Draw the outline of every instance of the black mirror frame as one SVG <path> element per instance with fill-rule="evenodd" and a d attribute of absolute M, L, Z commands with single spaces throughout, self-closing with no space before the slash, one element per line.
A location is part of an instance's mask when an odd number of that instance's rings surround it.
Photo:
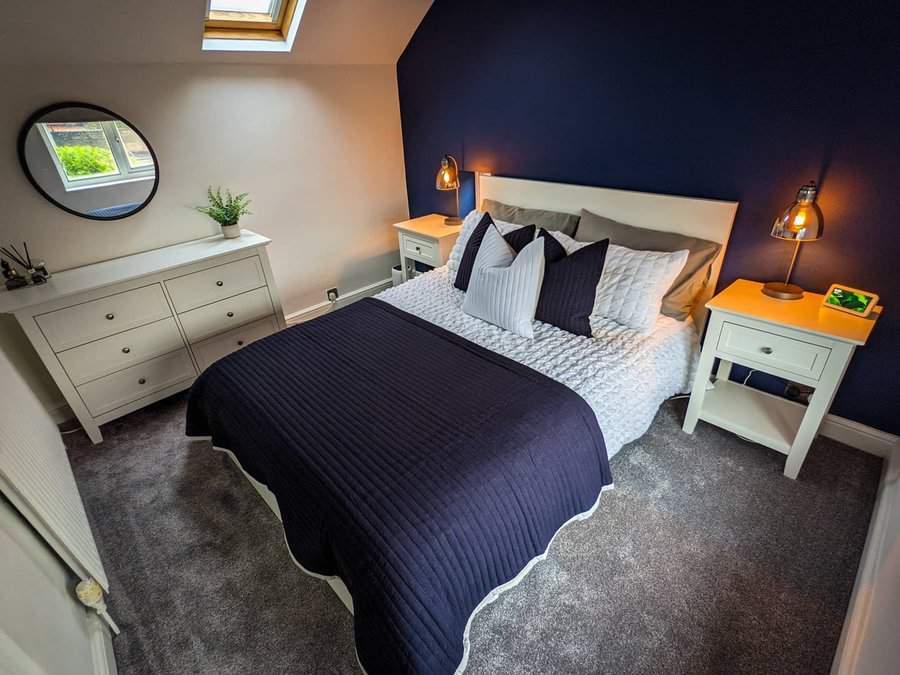
<path fill-rule="evenodd" d="M 87 103 L 70 101 L 53 104 L 42 108 L 31 114 L 20 130 L 17 143 L 17 150 L 20 163 L 25 174 L 32 186 L 48 201 L 64 211 L 76 216 L 90 220 L 105 221 L 119 220 L 130 217 L 140 212 L 152 201 L 158 189 L 160 176 L 160 169 L 158 159 L 152 145 L 140 130 L 128 120 L 116 113 L 103 107 Z M 44 116 L 52 112 L 70 107 L 77 107 L 95 110 L 110 116 L 125 123 L 137 134 L 147 147 L 153 160 L 155 169 L 155 179 L 150 192 L 140 206 L 126 214 L 113 216 L 95 216 L 79 212 L 60 203 L 48 194 L 36 180 L 29 169 L 25 154 L 25 147 L 27 136 L 33 126 Z"/>

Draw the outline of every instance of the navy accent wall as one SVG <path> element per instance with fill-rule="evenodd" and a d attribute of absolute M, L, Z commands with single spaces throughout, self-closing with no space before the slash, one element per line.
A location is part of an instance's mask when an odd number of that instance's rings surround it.
<path fill-rule="evenodd" d="M 773 218 L 806 180 L 815 179 L 821 184 L 820 204 L 825 214 L 825 239 L 802 246 L 794 281 L 821 293 L 834 281 L 879 292 L 886 310 L 868 345 L 858 350 L 832 412 L 893 433 L 900 433 L 900 83 L 900 60 L 895 3 L 833 3 L 648 2 L 436 0 L 397 64 L 410 215 L 454 211 L 453 195 L 434 190 L 434 178 L 442 153 L 455 153 L 466 171 L 483 170 L 502 175 L 741 201 L 720 287 L 740 277 L 762 280 L 783 278 L 793 246 L 767 236 Z M 464 212 L 475 204 L 470 184 L 464 195 Z"/>

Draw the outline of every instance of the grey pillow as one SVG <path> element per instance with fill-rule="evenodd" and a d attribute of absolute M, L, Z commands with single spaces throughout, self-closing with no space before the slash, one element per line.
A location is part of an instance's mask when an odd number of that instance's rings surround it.
<path fill-rule="evenodd" d="M 549 231 L 560 231 L 570 236 L 574 236 L 579 220 L 579 216 L 573 214 L 537 209 L 530 209 L 509 205 L 490 199 L 483 199 L 481 210 L 489 212 L 494 219 L 511 223 L 526 225 L 532 224 Z"/>
<path fill-rule="evenodd" d="M 715 242 L 679 234 L 642 228 L 621 223 L 583 209 L 575 238 L 584 242 L 592 242 L 607 239 L 613 244 L 636 250 L 670 252 L 686 249 L 690 252 L 687 261 L 664 297 L 660 311 L 668 316 L 683 320 L 689 316 L 696 298 L 703 290 L 708 280 L 712 264 L 721 249 L 721 245 Z"/>
<path fill-rule="evenodd" d="M 538 301 L 544 273 L 543 241 L 537 240 L 531 242 L 517 255 L 495 226 L 490 226 L 485 234 L 477 254 L 471 279 L 462 307 L 464 312 L 493 324 L 526 338 L 533 338 L 533 322 Z"/>

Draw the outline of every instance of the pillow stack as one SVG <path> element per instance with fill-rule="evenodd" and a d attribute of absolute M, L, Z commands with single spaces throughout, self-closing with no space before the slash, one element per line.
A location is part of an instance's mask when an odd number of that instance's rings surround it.
<path fill-rule="evenodd" d="M 603 272 L 596 289 L 596 296 L 590 319 L 592 325 L 603 319 L 611 319 L 627 327 L 648 334 L 653 327 L 660 310 L 663 297 L 683 268 L 688 255 L 686 249 L 670 253 L 651 251 L 634 250 L 610 243 L 604 239 L 608 246 Z M 553 235 L 570 256 L 583 248 L 597 245 L 590 242 L 580 242 L 555 231 Z"/>
<path fill-rule="evenodd" d="M 694 300 L 703 289 L 721 245 L 706 240 L 631 226 L 583 210 L 580 217 L 569 214 L 520 208 L 485 199 L 484 205 L 491 213 L 473 210 L 466 218 L 447 265 L 455 287 L 468 293 L 462 310 L 529 338 L 533 336 L 531 322 L 536 319 L 577 335 L 590 337 L 605 319 L 642 333 L 650 333 L 660 312 L 683 321 L 689 316 Z M 541 274 L 537 276 L 534 267 L 540 257 Z"/>
<path fill-rule="evenodd" d="M 577 335 L 591 336 L 590 316 L 595 304 L 596 289 L 601 278 L 608 245 L 607 241 L 583 245 L 570 255 L 556 239 L 543 229 L 539 238 L 534 240 L 535 225 L 524 226 L 502 234 L 489 214 L 484 214 L 468 235 L 465 248 L 460 258 L 454 281 L 455 287 L 467 292 L 462 309 L 467 313 L 495 324 L 524 337 L 533 337 L 532 322 L 535 318 Z"/>
<path fill-rule="evenodd" d="M 583 209 L 575 237 L 578 241 L 589 242 L 609 239 L 611 244 L 636 250 L 658 252 L 674 252 L 686 250 L 688 254 L 685 263 L 665 293 L 661 305 L 660 313 L 683 321 L 689 316 L 695 301 L 708 282 L 712 265 L 722 247 L 718 243 L 694 237 L 632 226 L 598 215 Z"/>

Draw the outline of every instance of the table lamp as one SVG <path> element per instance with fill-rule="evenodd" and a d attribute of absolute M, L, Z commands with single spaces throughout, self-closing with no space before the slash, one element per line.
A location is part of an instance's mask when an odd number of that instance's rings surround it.
<path fill-rule="evenodd" d="M 459 190 L 460 186 L 458 165 L 457 161 L 453 156 L 448 154 L 441 159 L 440 167 L 436 177 L 436 189 L 440 191 L 448 191 L 455 190 L 456 194 L 456 216 L 449 216 L 445 218 L 445 225 L 450 226 L 459 226 L 463 223 L 460 212 L 459 195 Z"/>
<path fill-rule="evenodd" d="M 801 187 L 794 202 L 786 207 L 782 213 L 775 219 L 770 233 L 772 237 L 796 242 L 790 265 L 784 282 L 766 282 L 761 292 L 771 297 L 783 300 L 793 300 L 802 298 L 804 292 L 802 288 L 790 282 L 800 245 L 803 241 L 813 241 L 822 238 L 824 222 L 823 214 L 816 203 L 817 187 L 813 180 Z"/>

